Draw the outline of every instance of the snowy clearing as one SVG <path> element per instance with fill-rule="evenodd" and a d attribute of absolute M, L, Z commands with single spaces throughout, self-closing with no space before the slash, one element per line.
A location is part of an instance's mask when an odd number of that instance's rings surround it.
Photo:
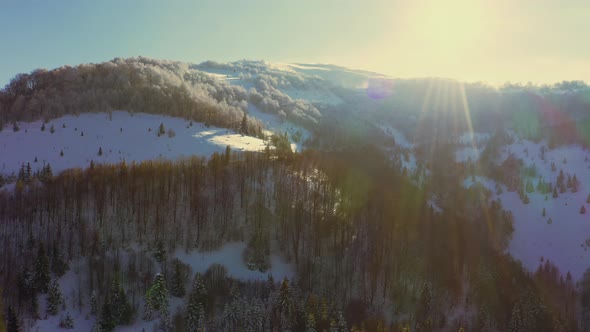
<path fill-rule="evenodd" d="M 0 134 L 0 173 L 7 175 L 17 173 L 22 164 L 30 163 L 33 171 L 41 169 L 45 163 L 50 163 L 54 174 L 69 168 L 87 167 L 91 160 L 97 163 L 137 162 L 162 158 L 173 160 L 182 157 L 196 155 L 208 157 L 215 152 L 223 152 L 228 145 L 235 151 L 260 151 L 265 149 L 265 142 L 258 138 L 240 135 L 229 129 L 210 127 L 196 122 L 189 126 L 189 121 L 173 117 L 140 113 L 131 114 L 126 112 L 116 111 L 110 116 L 106 113 L 88 113 L 77 116 L 66 116 L 49 121 L 45 126 L 45 131 L 41 130 L 43 123 L 39 121 L 28 123 L 19 123 L 20 129 L 17 133 L 6 127 Z M 165 134 L 158 137 L 159 124 L 164 124 Z M 169 136 L 169 130 L 175 133 Z M 53 126 L 55 133 L 50 133 Z M 103 155 L 98 155 L 101 148 Z"/>

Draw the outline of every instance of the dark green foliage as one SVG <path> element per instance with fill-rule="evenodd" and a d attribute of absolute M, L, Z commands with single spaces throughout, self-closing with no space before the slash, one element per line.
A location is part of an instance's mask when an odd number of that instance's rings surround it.
<path fill-rule="evenodd" d="M 70 312 L 68 312 L 65 317 L 60 322 L 60 326 L 61 328 L 70 329 L 74 329 L 74 323 L 73 319 L 69 313 Z"/>
<path fill-rule="evenodd" d="M 6 326 L 6 332 L 20 332 L 21 328 L 19 320 L 15 310 L 13 306 L 8 306 L 5 316 Z"/>
<path fill-rule="evenodd" d="M 173 296 L 178 297 L 184 297 L 185 293 L 186 269 L 183 265 L 183 263 L 178 260 L 174 260 L 173 263 L 174 268 L 174 272 L 171 279 L 170 286 L 170 291 Z"/>
<path fill-rule="evenodd" d="M 35 289 L 39 291 L 44 293 L 48 291 L 49 281 L 50 283 L 51 278 L 49 274 L 49 259 L 46 253 L 44 245 L 41 243 L 39 243 L 37 255 L 35 263 L 34 279 L 34 283 Z"/>
<path fill-rule="evenodd" d="M 113 331 L 116 326 L 116 322 L 114 317 L 113 316 L 111 304 L 107 302 L 105 302 L 102 307 L 99 322 L 99 327 L 100 325 L 101 332 L 109 332 Z"/>
<path fill-rule="evenodd" d="M 56 276 L 60 277 L 62 276 L 67 272 L 69 268 L 69 264 L 66 258 L 65 258 L 58 245 L 54 245 L 53 250 L 51 264 L 51 270 Z"/>
<path fill-rule="evenodd" d="M 165 249 L 162 241 L 158 241 L 153 255 L 157 262 L 161 263 L 161 262 L 165 260 L 166 256 L 166 251 Z"/>
<path fill-rule="evenodd" d="M 54 279 L 48 291 L 47 306 L 47 313 L 51 315 L 56 315 L 60 310 L 61 306 L 63 303 L 63 299 L 61 291 L 58 284 L 57 279 Z"/>
<path fill-rule="evenodd" d="M 93 291 L 92 291 L 89 302 L 90 302 L 90 312 L 92 315 L 96 315 L 98 312 L 98 305 L 96 297 L 96 293 Z"/>

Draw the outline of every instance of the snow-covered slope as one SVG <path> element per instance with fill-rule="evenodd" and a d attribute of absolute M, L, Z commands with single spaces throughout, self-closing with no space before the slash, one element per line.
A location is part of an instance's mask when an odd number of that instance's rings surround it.
<path fill-rule="evenodd" d="M 30 123 L 19 123 L 20 130 L 16 132 L 6 127 L 0 133 L 0 174 L 9 175 L 17 173 L 22 164 L 30 163 L 33 171 L 42 168 L 44 163 L 50 163 L 54 174 L 69 168 L 89 166 L 91 160 L 97 163 L 111 163 L 139 161 L 161 158 L 172 159 L 190 155 L 209 156 L 215 152 L 223 152 L 228 145 L 235 151 L 259 151 L 265 149 L 265 142 L 259 138 L 244 136 L 227 129 L 206 126 L 201 123 L 194 123 L 190 127 L 190 122 L 183 119 L 166 116 L 137 113 L 133 114 L 117 111 L 110 115 L 106 113 L 88 113 L 77 116 L 66 116 L 49 121 L 45 126 L 45 131 L 41 130 L 43 123 L 39 121 Z M 160 124 L 164 125 L 166 133 L 160 136 L 157 135 Z M 169 130 L 174 131 L 173 135 L 168 134 Z M 52 125 L 55 133 L 50 133 Z M 99 149 L 103 150 L 99 157 Z"/>
<path fill-rule="evenodd" d="M 551 183 L 555 186 L 557 176 L 562 169 L 565 177 L 575 175 L 579 181 L 578 192 L 572 193 L 570 187 L 556 198 L 537 192 L 527 193 L 530 203 L 524 205 L 517 192 L 508 192 L 503 185 L 501 194 L 497 195 L 495 188 L 496 184 L 493 180 L 477 176 L 475 181 L 481 183 L 493 192 L 492 199 L 500 198 L 504 209 L 512 211 L 514 219 L 514 234 L 508 249 L 515 258 L 521 260 L 524 266 L 533 272 L 539 265 L 541 258 L 548 259 L 561 269 L 562 273 L 570 272 L 575 279 L 579 279 L 590 266 L 590 228 L 590 204 L 585 203 L 590 190 L 590 152 L 579 146 L 573 145 L 547 150 L 541 160 L 541 150 L 543 146 L 547 147 L 547 143 L 543 142 L 536 143 L 528 140 L 521 140 L 503 147 L 498 162 L 502 162 L 511 154 L 523 161 L 525 167 L 535 166 L 536 175 L 523 180 L 525 184 L 529 179 L 535 188 L 539 179 Z M 465 186 L 471 186 L 473 181 L 469 178 L 464 182 Z M 579 213 L 583 205 L 589 211 L 584 214 Z M 553 162 L 556 166 L 554 172 L 551 166 Z"/>

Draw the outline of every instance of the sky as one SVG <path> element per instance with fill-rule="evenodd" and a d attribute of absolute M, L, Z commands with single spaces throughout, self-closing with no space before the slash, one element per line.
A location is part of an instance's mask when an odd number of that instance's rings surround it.
<path fill-rule="evenodd" d="M 129 0 L 79 1 L 16 1 L 0 0 L 0 86 L 4 86 L 15 74 L 36 69 L 107 61 L 117 57 L 145 56 L 154 58 L 194 62 L 209 60 L 223 62 L 247 59 L 283 62 L 326 63 L 373 71 L 396 77 L 443 77 L 499 84 L 506 82 L 554 83 L 564 80 L 583 80 L 590 84 L 590 3 L 586 0 L 412 0 L 253 0 L 133 1 Z"/>

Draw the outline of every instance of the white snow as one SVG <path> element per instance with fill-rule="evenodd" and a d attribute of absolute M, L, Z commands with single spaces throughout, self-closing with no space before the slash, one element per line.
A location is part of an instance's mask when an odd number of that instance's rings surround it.
<path fill-rule="evenodd" d="M 9 127 L 0 132 L 0 173 L 8 175 L 17 173 L 22 164 L 30 163 L 34 171 L 42 168 L 44 163 L 50 163 L 54 174 L 69 168 L 87 167 L 92 159 L 95 163 L 111 163 L 139 161 L 162 158 L 171 159 L 194 155 L 209 156 L 215 152 L 223 152 L 228 144 L 233 150 L 246 151 L 260 151 L 265 149 L 265 141 L 254 137 L 244 136 L 227 129 L 206 126 L 195 121 L 189 128 L 189 121 L 173 117 L 140 113 L 131 114 L 126 112 L 115 111 L 110 118 L 107 113 L 87 113 L 76 116 L 66 116 L 49 121 L 45 126 L 45 131 L 41 131 L 42 122 L 19 123 L 20 131 L 15 132 Z M 161 122 L 166 127 L 166 134 L 158 137 L 157 132 Z M 167 136 L 170 128 L 176 133 L 174 137 Z M 52 135 L 50 129 L 53 124 L 55 131 Z M 103 152 L 102 156 L 98 156 L 99 147 Z M 34 162 L 35 156 L 38 161 Z M 64 155 L 60 156 L 62 150 Z"/>
<path fill-rule="evenodd" d="M 377 124 L 376 125 L 377 127 L 382 130 L 382 132 L 386 135 L 394 138 L 396 144 L 401 146 L 402 147 L 407 148 L 411 148 L 415 145 L 409 141 L 402 132 L 401 132 L 397 129 L 389 125 Z"/>
<path fill-rule="evenodd" d="M 467 132 L 463 134 L 458 138 L 460 144 L 478 144 L 484 143 L 490 138 L 490 134 L 486 133 L 474 132 Z"/>
<path fill-rule="evenodd" d="M 303 144 L 311 135 L 308 130 L 287 120 L 282 120 L 278 115 L 262 112 L 255 106 L 249 103 L 248 110 L 248 114 L 254 117 L 260 121 L 268 131 L 266 134 L 272 134 L 273 132 L 278 134 L 287 133 L 289 138 L 291 141 L 291 147 L 294 151 L 301 152 L 303 148 Z M 300 142 L 293 142 L 293 137 L 298 134 L 300 135 Z"/>
<path fill-rule="evenodd" d="M 455 160 L 458 162 L 476 161 L 479 159 L 480 155 L 483 150 L 483 148 L 473 147 L 469 146 L 471 147 L 465 147 L 457 149 L 455 153 Z"/>
<path fill-rule="evenodd" d="M 567 192 L 554 199 L 551 194 L 546 195 L 536 192 L 528 194 L 530 204 L 523 204 L 517 192 L 508 192 L 503 185 L 503 194 L 495 195 L 495 181 L 482 177 L 476 177 L 476 180 L 492 191 L 492 199 L 500 198 L 503 208 L 512 212 L 514 219 L 514 232 L 508 250 L 515 258 L 521 260 L 524 266 L 534 272 L 539 265 L 541 257 L 548 259 L 558 267 L 563 274 L 569 271 L 575 280 L 579 279 L 590 266 L 590 243 L 585 243 L 590 237 L 590 204 L 585 202 L 590 190 L 590 161 L 586 161 L 586 157 L 590 158 L 590 153 L 580 146 L 572 145 L 545 151 L 545 160 L 540 160 L 540 147 L 547 144 L 543 142 L 536 143 L 523 140 L 504 147 L 500 158 L 501 162 L 511 153 L 518 158 L 523 160 L 526 166 L 534 165 L 537 171 L 537 176 L 530 179 L 535 188 L 539 177 L 555 186 L 557 176 L 562 168 L 565 176 L 575 174 L 580 184 L 577 193 L 571 193 L 569 187 Z M 473 182 L 470 176 L 463 184 L 468 187 Z M 587 214 L 580 214 L 580 209 L 583 204 L 587 210 Z M 557 171 L 551 171 L 551 162 L 555 163 Z M 542 217 L 543 207 L 546 211 L 546 216 Z M 547 223 L 550 217 L 553 223 Z M 567 163 L 562 163 L 565 157 Z"/>
<path fill-rule="evenodd" d="M 266 280 L 269 274 L 276 280 L 280 280 L 286 277 L 290 279 L 295 278 L 295 265 L 284 262 L 281 257 L 273 253 L 270 254 L 271 264 L 271 268 L 265 272 L 255 271 L 249 270 L 243 260 L 243 253 L 246 247 L 245 242 L 235 242 L 233 243 L 228 243 L 218 250 L 207 252 L 189 252 L 179 249 L 174 254 L 176 258 L 191 266 L 194 272 L 204 273 L 212 264 L 216 263 L 224 265 L 227 269 L 229 276 L 237 279 L 262 280 Z"/>

